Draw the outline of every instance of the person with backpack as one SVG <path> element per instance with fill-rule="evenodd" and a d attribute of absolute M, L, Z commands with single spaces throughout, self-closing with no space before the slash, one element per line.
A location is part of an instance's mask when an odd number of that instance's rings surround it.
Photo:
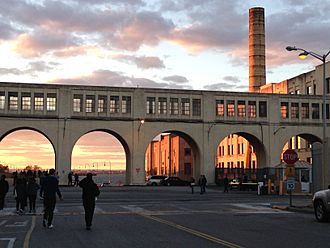
<path fill-rule="evenodd" d="M 87 173 L 86 178 L 85 178 L 79 182 L 79 186 L 83 189 L 82 196 L 83 204 L 85 212 L 85 218 L 86 228 L 87 230 L 91 230 L 92 223 L 95 206 L 95 200 L 97 196 L 99 196 L 100 192 L 98 187 L 94 182 L 92 178 L 92 173 Z"/>
<path fill-rule="evenodd" d="M 29 201 L 29 213 L 36 213 L 36 208 L 35 210 L 36 203 L 37 193 L 40 187 L 37 183 L 34 177 L 30 177 L 28 181 L 27 188 L 27 193 Z"/>
<path fill-rule="evenodd" d="M 0 210 L 3 210 L 4 206 L 5 198 L 6 195 L 9 190 L 9 185 L 7 181 L 6 180 L 6 176 L 4 175 L 2 175 L 0 181 Z"/>

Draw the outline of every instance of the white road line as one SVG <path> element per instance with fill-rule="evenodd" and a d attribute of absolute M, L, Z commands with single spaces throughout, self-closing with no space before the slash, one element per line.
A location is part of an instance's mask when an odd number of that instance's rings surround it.
<path fill-rule="evenodd" d="M 4 225 L 7 221 L 8 220 L 4 220 L 0 222 L 0 226 Z"/>
<path fill-rule="evenodd" d="M 246 204 L 242 203 L 239 203 L 235 204 L 229 204 L 232 206 L 237 207 L 242 209 L 243 210 L 239 210 L 233 209 L 233 211 L 237 213 L 254 214 L 281 214 L 285 213 L 285 214 L 289 213 L 293 213 L 292 212 L 275 209 L 273 209 L 264 205 Z"/>
<path fill-rule="evenodd" d="M 17 238 L 0 238 L 0 241 L 9 241 L 7 247 L 8 248 L 13 248 L 14 247 L 14 243 L 16 239 Z"/>
<path fill-rule="evenodd" d="M 23 227 L 27 226 L 28 221 L 23 221 L 25 222 L 14 222 L 14 224 L 5 225 L 5 227 Z"/>

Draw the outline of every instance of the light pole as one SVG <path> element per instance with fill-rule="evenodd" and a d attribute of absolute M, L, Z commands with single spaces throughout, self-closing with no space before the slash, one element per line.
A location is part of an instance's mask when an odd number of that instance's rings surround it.
<path fill-rule="evenodd" d="M 320 55 L 311 51 L 308 51 L 302 48 L 298 48 L 294 46 L 287 46 L 286 49 L 288 51 L 302 51 L 299 55 L 300 58 L 303 59 L 309 55 L 310 55 L 315 58 L 320 60 L 323 64 L 323 101 L 322 99 L 323 105 L 323 127 L 322 132 L 323 130 L 322 141 L 323 139 L 322 146 L 323 147 L 322 154 L 322 185 L 324 188 L 327 187 L 326 182 L 326 174 L 327 170 L 326 165 L 326 146 L 327 148 L 326 139 L 326 129 L 327 125 L 326 120 L 326 59 L 329 54 L 330 54 L 330 50 L 326 54 Z"/>

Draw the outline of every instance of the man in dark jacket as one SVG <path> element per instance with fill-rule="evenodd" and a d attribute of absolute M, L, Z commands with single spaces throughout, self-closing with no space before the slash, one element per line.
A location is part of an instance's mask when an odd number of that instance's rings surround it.
<path fill-rule="evenodd" d="M 9 185 L 5 178 L 7 177 L 4 175 L 2 175 L 0 181 L 0 209 L 1 211 L 4 207 L 4 205 L 5 197 L 9 189 Z"/>
<path fill-rule="evenodd" d="M 55 172 L 54 168 L 49 170 L 49 175 L 43 179 L 40 191 L 40 195 L 43 196 L 44 202 L 44 211 L 43 226 L 46 227 L 46 223 L 48 228 L 53 228 L 52 222 L 53 218 L 53 213 L 55 208 L 56 200 L 56 193 L 60 199 L 61 200 L 62 200 L 62 196 L 58 186 L 59 183 L 57 178 L 55 176 Z"/>
<path fill-rule="evenodd" d="M 82 200 L 83 198 L 83 204 L 85 211 L 85 216 L 86 228 L 87 230 L 91 230 L 92 222 L 95 206 L 95 199 L 100 193 L 98 187 L 94 182 L 92 178 L 92 174 L 91 173 L 87 173 L 86 178 L 79 182 L 79 186 L 83 189 Z"/>

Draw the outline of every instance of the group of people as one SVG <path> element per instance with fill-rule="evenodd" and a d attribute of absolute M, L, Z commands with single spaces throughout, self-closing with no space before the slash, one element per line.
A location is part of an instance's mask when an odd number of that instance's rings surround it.
<path fill-rule="evenodd" d="M 206 175 L 200 175 L 200 177 L 198 181 L 198 185 L 200 186 L 200 194 L 204 194 L 206 192 L 206 188 L 207 180 L 205 176 Z M 194 190 L 195 184 L 196 186 L 195 179 L 192 177 L 191 177 L 189 185 L 191 187 L 191 191 L 193 195 L 194 194 Z"/>
<path fill-rule="evenodd" d="M 42 225 L 50 229 L 54 227 L 52 223 L 56 202 L 56 194 L 60 200 L 63 200 L 61 192 L 59 188 L 59 181 L 54 169 L 51 169 L 40 178 L 40 186 L 36 181 L 35 175 L 32 171 L 24 172 L 14 175 L 14 193 L 16 201 L 16 210 L 18 214 L 24 214 L 27 203 L 27 199 L 29 199 L 29 213 L 35 213 L 37 193 L 40 188 L 40 199 L 43 199 L 43 203 L 44 209 Z M 92 222 L 95 206 L 95 199 L 100 193 L 98 186 L 94 183 L 91 173 L 87 173 L 86 177 L 77 184 L 82 188 L 82 197 L 85 214 L 86 229 L 91 231 Z M 9 189 L 9 185 L 4 175 L 2 175 L 0 181 L 0 211 L 4 208 L 5 197 Z"/>
<path fill-rule="evenodd" d="M 69 172 L 68 175 L 68 186 L 79 186 L 79 175 L 77 173 Z M 73 178 L 74 176 L 74 180 L 73 182 Z"/>

